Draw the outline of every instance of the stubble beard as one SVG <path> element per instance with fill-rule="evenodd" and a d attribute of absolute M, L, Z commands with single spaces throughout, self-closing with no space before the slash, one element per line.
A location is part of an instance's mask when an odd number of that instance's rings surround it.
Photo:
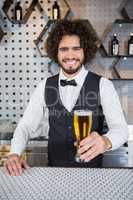
<path fill-rule="evenodd" d="M 60 63 L 59 63 L 61 68 L 66 74 L 71 75 L 77 73 L 81 68 L 83 64 L 84 63 L 80 61 L 78 66 L 74 69 L 72 68 L 74 67 L 69 67 L 69 69 L 67 69 Z"/>

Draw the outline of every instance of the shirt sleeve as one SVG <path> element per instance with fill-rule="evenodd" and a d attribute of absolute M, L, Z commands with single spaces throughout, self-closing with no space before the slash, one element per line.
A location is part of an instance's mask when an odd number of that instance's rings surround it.
<path fill-rule="evenodd" d="M 100 93 L 101 103 L 103 110 L 109 130 L 105 135 L 109 138 L 112 144 L 112 149 L 110 150 L 114 150 L 118 148 L 126 142 L 127 142 L 128 138 L 128 128 L 121 106 L 118 95 L 111 81 L 107 79 L 102 77 L 100 81 Z"/>
<path fill-rule="evenodd" d="M 17 153 L 15 154 L 21 155 L 24 150 L 25 149 L 29 139 L 32 138 L 40 136 L 41 132 L 42 131 L 38 131 L 39 127 L 40 127 L 44 124 L 41 124 L 45 121 L 47 123 L 45 119 L 44 121 L 44 115 L 46 115 L 46 105 L 44 99 L 44 91 L 46 80 L 46 79 L 41 82 L 40 83 L 33 93 L 31 97 L 28 105 L 21 120 L 20 120 L 14 133 L 13 138 L 11 141 L 11 147 L 10 154 L 13 153 Z M 46 131 L 45 132 L 46 134 Z"/>

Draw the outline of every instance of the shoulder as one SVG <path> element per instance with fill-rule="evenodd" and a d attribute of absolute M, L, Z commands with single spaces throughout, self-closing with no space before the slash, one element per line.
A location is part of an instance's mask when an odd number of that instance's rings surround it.
<path fill-rule="evenodd" d="M 89 71 L 90 76 L 96 78 L 94 79 L 99 79 L 100 83 L 101 86 L 106 85 L 113 85 L 113 84 L 112 80 L 111 80 L 104 76 L 96 73 L 96 72 Z"/>
<path fill-rule="evenodd" d="M 107 96 L 111 96 L 109 97 L 114 96 L 116 97 L 118 95 L 117 92 L 117 91 L 112 81 L 107 78 L 103 77 L 102 77 L 100 81 L 100 86 L 99 84 L 100 88 L 100 93 L 104 95 L 105 96 L 106 95 Z"/>
<path fill-rule="evenodd" d="M 59 75 L 57 73 L 57 75 L 46 77 L 41 81 L 39 82 L 36 88 L 36 90 L 40 89 L 44 89 L 47 82 L 50 82 L 58 78 Z"/>
<path fill-rule="evenodd" d="M 114 87 L 113 84 L 113 82 L 107 78 L 102 76 L 101 75 L 100 84 L 101 87 L 107 86 L 108 87 Z"/>
<path fill-rule="evenodd" d="M 95 78 L 95 80 L 98 80 L 99 82 L 100 91 L 102 88 L 102 92 L 105 88 L 107 90 L 108 89 L 115 90 L 113 82 L 107 78 L 101 75 L 97 74 L 93 72 L 90 72 L 91 76 Z"/>
<path fill-rule="evenodd" d="M 39 89 L 40 87 L 40 89 L 45 87 L 46 82 L 48 78 L 44 78 L 43 80 L 39 82 L 36 89 Z"/>

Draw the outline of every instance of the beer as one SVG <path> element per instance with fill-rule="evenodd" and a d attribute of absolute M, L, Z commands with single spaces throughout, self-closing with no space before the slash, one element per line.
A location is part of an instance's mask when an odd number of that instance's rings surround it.
<path fill-rule="evenodd" d="M 74 113 L 74 126 L 75 134 L 77 145 L 77 149 L 78 151 L 79 142 L 90 135 L 92 124 L 92 111 L 80 110 L 75 110 Z M 76 154 L 76 161 L 80 162 L 79 155 Z"/>

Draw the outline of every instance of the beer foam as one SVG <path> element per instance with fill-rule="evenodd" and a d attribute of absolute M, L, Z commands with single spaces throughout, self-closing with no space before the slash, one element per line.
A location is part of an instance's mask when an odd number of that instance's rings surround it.
<path fill-rule="evenodd" d="M 74 113 L 74 115 L 83 116 L 85 116 L 92 115 L 92 111 L 88 110 L 75 110 Z"/>

